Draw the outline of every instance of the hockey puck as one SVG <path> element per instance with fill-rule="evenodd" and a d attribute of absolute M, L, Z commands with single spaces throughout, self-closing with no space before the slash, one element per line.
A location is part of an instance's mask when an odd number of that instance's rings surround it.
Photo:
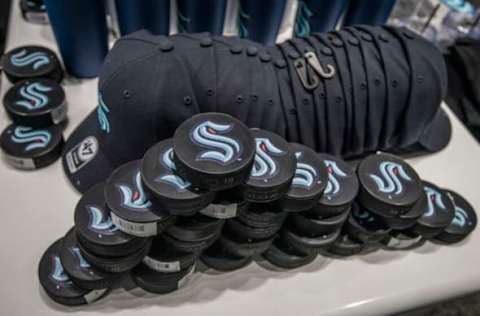
<path fill-rule="evenodd" d="M 195 265 L 178 272 L 164 273 L 153 270 L 144 264 L 139 264 L 132 272 L 132 276 L 134 281 L 139 287 L 148 292 L 159 294 L 165 294 L 176 291 L 178 289 L 184 286 L 188 283 L 195 271 Z"/>
<path fill-rule="evenodd" d="M 290 146 L 294 153 L 296 158 L 296 165 L 295 174 L 290 188 L 282 198 L 280 202 L 283 210 L 289 212 L 297 212 L 310 209 L 313 207 L 320 198 L 328 182 L 328 176 L 326 168 L 323 162 L 313 150 L 303 145 L 291 143 Z"/>
<path fill-rule="evenodd" d="M 421 180 L 415 171 L 410 165 L 400 158 L 393 155 L 380 153 L 368 156 L 360 162 L 357 171 L 360 184 L 359 203 L 363 205 L 368 210 L 377 214 L 387 216 L 397 216 L 407 213 L 420 198 L 422 191 Z"/>
<path fill-rule="evenodd" d="M 199 241 L 211 238 L 211 236 L 219 233 L 224 223 L 224 220 L 214 218 L 210 217 L 200 214 L 195 215 L 186 217 L 179 217 L 174 225 L 169 227 L 166 232 L 168 234 L 172 237 L 179 240 L 184 241 Z"/>
<path fill-rule="evenodd" d="M 365 244 L 356 241 L 350 238 L 347 234 L 342 232 L 336 240 L 326 249 L 325 254 L 343 257 L 353 256 L 354 255 L 363 253 L 367 248 Z"/>
<path fill-rule="evenodd" d="M 336 240 L 340 234 L 340 229 L 328 235 L 322 235 L 318 236 L 312 235 L 302 235 L 298 232 L 294 231 L 285 228 L 280 231 L 280 235 L 284 243 L 292 247 L 298 251 L 305 254 L 317 254 L 321 250 L 326 248 Z"/>
<path fill-rule="evenodd" d="M 89 289 L 100 289 L 111 288 L 113 284 L 117 282 L 124 274 L 118 273 L 110 273 L 99 270 L 92 266 L 81 254 L 76 235 L 75 228 L 72 228 L 64 237 L 60 253 L 60 259 L 65 271 L 75 284 L 82 288 Z"/>
<path fill-rule="evenodd" d="M 288 245 L 283 242 L 281 238 L 276 238 L 270 246 L 262 255 L 266 260 L 275 266 L 286 269 L 294 269 L 308 264 L 312 262 L 318 255 L 314 252 L 309 254 L 305 254 L 297 250 L 293 247 Z"/>
<path fill-rule="evenodd" d="M 15 124 L 27 126 L 36 128 L 45 127 L 58 124 L 62 122 L 66 119 L 67 107 L 64 89 L 57 83 L 48 79 L 33 79 L 22 81 L 17 83 L 8 90 L 3 99 L 3 103 L 6 111 L 9 116 Z"/>
<path fill-rule="evenodd" d="M 225 228 L 234 234 L 239 236 L 243 238 L 249 238 L 254 240 L 267 239 L 271 237 L 277 233 L 283 225 L 280 223 L 266 227 L 253 227 L 246 225 L 238 219 L 231 219 L 226 221 Z"/>
<path fill-rule="evenodd" d="M 239 257 L 252 257 L 260 254 L 267 250 L 274 238 L 273 237 L 259 240 L 255 240 L 250 238 L 246 238 L 236 235 L 226 229 L 222 234 L 219 239 L 220 244 L 230 253 Z"/>
<path fill-rule="evenodd" d="M 203 113 L 194 116 L 182 123 L 175 132 L 173 140 L 175 165 L 179 174 L 195 186 L 204 189 L 215 191 L 224 190 L 237 186 L 247 179 L 253 162 L 255 147 L 251 133 L 243 123 L 229 115 L 220 113 Z"/>
<path fill-rule="evenodd" d="M 296 160 L 294 152 L 291 146 L 281 137 L 269 131 L 257 129 L 252 129 L 251 132 L 255 141 L 255 159 L 249 176 L 247 180 L 242 186 L 242 190 L 244 199 L 250 202 L 265 203 L 274 201 L 280 199 L 289 189 L 295 174 L 296 164 Z"/>
<path fill-rule="evenodd" d="M 88 251 L 83 247 L 81 243 L 78 243 L 78 248 L 80 249 L 81 253 L 86 260 L 94 267 L 105 272 L 116 273 L 126 272 L 126 271 L 130 270 L 141 262 L 143 258 L 147 255 L 150 249 L 152 241 L 149 239 L 144 247 L 131 254 L 127 256 L 121 257 L 113 257 L 99 256 Z"/>
<path fill-rule="evenodd" d="M 328 181 L 322 196 L 314 206 L 311 211 L 323 218 L 325 218 L 342 214 L 351 207 L 351 204 L 356 196 L 357 195 L 359 186 L 356 174 L 351 166 L 344 161 L 333 156 L 322 154 L 318 154 L 319 158 L 323 160 L 323 162 L 327 169 Z"/>
<path fill-rule="evenodd" d="M 49 247 L 43 255 L 39 264 L 38 273 L 40 284 L 50 298 L 54 301 L 62 305 L 73 306 L 87 304 L 94 302 L 104 296 L 108 291 L 108 289 L 94 290 L 81 289 L 76 285 L 73 282 L 65 272 L 60 259 L 60 252 L 62 243 L 62 239 L 58 240 Z"/>
<path fill-rule="evenodd" d="M 162 234 L 162 238 L 168 243 L 168 245 L 177 251 L 182 252 L 192 253 L 198 255 L 204 250 L 211 246 L 218 238 L 220 235 L 220 231 L 213 234 L 207 238 L 202 240 L 194 241 L 186 241 L 174 238 L 174 237 L 169 235 L 168 233 Z"/>
<path fill-rule="evenodd" d="M 105 188 L 105 196 L 106 204 L 110 210 L 113 223 L 121 230 L 125 233 L 140 237 L 147 237 L 156 235 L 162 232 L 175 221 L 175 217 L 163 210 L 156 208 L 146 197 L 141 179 L 140 169 L 141 161 L 137 160 L 125 164 L 114 170 L 107 180 Z"/>
<path fill-rule="evenodd" d="M 356 203 L 352 204 L 352 210 L 347 222 L 346 227 L 346 231 L 350 238 L 363 243 L 367 244 L 376 243 L 380 241 L 386 237 L 391 229 L 386 226 L 384 221 L 378 216 L 361 206 Z"/>
<path fill-rule="evenodd" d="M 47 48 L 39 46 L 23 46 L 12 49 L 3 56 L 1 62 L 3 70 L 10 82 L 15 83 L 25 79 L 44 78 L 59 82 L 63 79 L 63 71 L 57 56 L 56 56 L 54 52 Z"/>
<path fill-rule="evenodd" d="M 402 231 L 394 231 L 396 230 L 390 232 L 388 236 L 381 241 L 383 245 L 383 249 L 392 251 L 397 250 L 411 250 L 419 247 L 423 245 L 426 241 L 421 235 L 415 234 L 408 234 Z"/>
<path fill-rule="evenodd" d="M 241 192 L 237 188 L 233 188 L 233 189 L 222 191 L 217 192 L 215 200 L 205 208 L 200 211 L 201 214 L 215 218 L 223 219 L 227 219 L 236 217 L 239 213 L 244 211 L 248 208 L 249 204 L 247 201 L 243 200 L 243 196 Z"/>
<path fill-rule="evenodd" d="M 209 191 L 202 191 L 194 188 L 190 182 L 175 174 L 176 167 L 173 161 L 173 143 L 171 139 L 167 139 L 156 144 L 147 151 L 143 158 L 141 166 L 141 175 L 147 197 L 153 204 L 156 208 L 166 210 L 173 215 L 192 215 L 209 205 L 214 199 L 216 193 Z"/>
<path fill-rule="evenodd" d="M 75 209 L 74 218 L 77 236 L 81 245 L 88 251 L 100 256 L 115 257 L 127 256 L 144 247 L 149 239 L 142 238 L 127 234 L 121 231 L 118 227 L 114 225 L 110 215 L 110 211 L 105 207 L 104 188 L 104 184 L 101 183 L 94 186 L 84 193 L 82 197 L 77 204 Z"/>
<path fill-rule="evenodd" d="M 395 230 L 404 230 L 412 227 L 423 214 L 424 211 L 427 206 L 427 197 L 422 193 L 420 198 L 414 205 L 411 210 L 404 214 L 396 216 L 384 216 L 378 215 L 385 223 L 389 227 Z"/>
<path fill-rule="evenodd" d="M 237 270 L 246 266 L 251 263 L 252 260 L 251 257 L 242 257 L 231 254 L 221 243 L 217 242 L 210 247 L 201 253 L 200 260 L 208 267 L 219 271 L 226 272 Z"/>
<path fill-rule="evenodd" d="M 302 233 L 315 236 L 328 235 L 335 232 L 342 227 L 348 217 L 350 213 L 349 208 L 343 212 L 337 215 L 325 218 L 318 217 L 316 214 L 309 212 L 302 212 L 290 215 L 289 219 L 289 223 L 294 230 Z"/>
<path fill-rule="evenodd" d="M 245 209 L 238 213 L 238 220 L 248 226 L 256 228 L 267 228 L 273 226 L 275 227 L 281 225 L 284 221 L 288 214 L 282 211 L 281 206 L 277 203 L 250 203 L 248 208 Z"/>
<path fill-rule="evenodd" d="M 477 224 L 477 217 L 475 211 L 471 205 L 467 200 L 457 193 L 452 191 L 446 190 L 445 192 L 450 198 L 453 203 L 455 211 L 454 217 L 450 224 L 438 235 L 435 238 L 436 240 L 447 243 L 454 243 L 459 242 L 466 238 L 475 228 Z"/>
<path fill-rule="evenodd" d="M 20 0 L 20 6 L 21 12 L 24 19 L 29 22 L 37 24 L 48 24 L 48 16 L 46 11 L 46 7 L 43 0 Z"/>
<path fill-rule="evenodd" d="M 6 161 L 15 168 L 28 170 L 37 169 L 48 166 L 54 162 L 60 157 L 64 141 L 61 127 L 57 126 L 52 126 L 39 129 L 34 129 L 30 127 L 16 125 L 12 124 L 7 127 L 2 133 L 0 137 L 0 146 L 3 151 L 3 154 Z"/>
<path fill-rule="evenodd" d="M 143 258 L 143 264 L 144 264 L 154 271 L 166 273 L 178 272 L 192 266 L 195 262 L 196 258 L 194 254 L 185 252 L 181 252 L 172 248 L 160 235 L 154 238 L 149 254 Z"/>
<path fill-rule="evenodd" d="M 441 233 L 445 228 L 451 224 L 455 216 L 455 208 L 452 201 L 444 191 L 435 185 L 431 183 L 423 181 L 423 191 L 427 198 L 427 207 L 424 209 L 423 214 L 417 221 L 413 227 L 409 228 L 412 232 L 420 235 L 427 239 L 432 239 Z"/>

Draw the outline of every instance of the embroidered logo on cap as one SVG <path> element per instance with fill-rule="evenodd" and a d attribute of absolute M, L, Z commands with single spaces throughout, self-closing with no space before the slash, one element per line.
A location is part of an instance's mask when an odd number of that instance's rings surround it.
<path fill-rule="evenodd" d="M 97 116 L 100 127 L 101 130 L 107 133 L 110 133 L 110 124 L 108 119 L 108 115 L 110 111 L 110 110 L 103 100 L 102 94 L 99 91 L 98 96 Z"/>

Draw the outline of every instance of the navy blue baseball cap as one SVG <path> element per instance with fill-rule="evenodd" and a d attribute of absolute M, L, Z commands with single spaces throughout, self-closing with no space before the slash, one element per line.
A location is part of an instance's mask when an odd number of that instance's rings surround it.
<path fill-rule="evenodd" d="M 115 168 L 126 162 L 141 158 L 149 147 L 159 141 L 172 136 L 177 126 L 186 119 L 197 113 L 219 111 L 233 115 L 252 127 L 263 126 L 285 136 L 285 124 L 278 94 L 278 87 L 270 57 L 262 46 L 246 40 L 235 38 L 228 41 L 221 37 L 211 37 L 208 33 L 192 34 L 181 34 L 171 37 L 155 36 L 145 31 L 139 31 L 118 40 L 104 61 L 99 77 L 98 92 L 98 105 L 68 138 L 62 157 L 64 170 L 69 180 L 76 189 L 83 192 L 93 185 L 106 179 Z M 219 110 L 218 104 L 224 105 Z"/>

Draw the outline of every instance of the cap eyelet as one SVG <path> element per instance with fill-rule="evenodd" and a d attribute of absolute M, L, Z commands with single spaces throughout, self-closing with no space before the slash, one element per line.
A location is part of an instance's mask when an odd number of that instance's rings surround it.
<path fill-rule="evenodd" d="M 398 86 L 398 81 L 394 79 L 393 81 L 392 79 L 392 87 L 395 88 Z"/>
<path fill-rule="evenodd" d="M 417 82 L 421 84 L 422 83 L 424 82 L 424 76 L 423 75 L 419 75 L 417 78 Z"/>
<path fill-rule="evenodd" d="M 212 89 L 208 89 L 207 91 L 207 95 L 210 96 L 211 96 L 215 93 L 214 92 Z"/>
<path fill-rule="evenodd" d="M 343 100 L 344 99 L 340 96 L 338 96 L 335 98 L 335 102 L 338 104 L 340 104 Z"/>
<path fill-rule="evenodd" d="M 297 110 L 295 108 L 291 108 L 289 111 L 290 114 L 292 115 L 296 115 L 297 114 Z"/>
<path fill-rule="evenodd" d="M 239 103 L 243 103 L 243 97 L 240 95 L 239 94 L 236 98 L 236 102 Z"/>
<path fill-rule="evenodd" d="M 281 59 L 277 59 L 276 61 L 275 59 L 274 65 L 278 68 L 284 68 L 286 67 L 286 63 L 285 60 Z"/>
<path fill-rule="evenodd" d="M 269 99 L 268 102 L 269 105 L 273 105 L 274 103 L 273 99 Z"/>
<path fill-rule="evenodd" d="M 374 80 L 374 84 L 377 86 L 379 86 L 381 84 L 381 80 L 379 78 L 375 78 Z"/>
<path fill-rule="evenodd" d="M 363 90 L 365 90 L 367 88 L 367 84 L 364 82 L 363 82 L 360 84 L 360 88 Z"/>
<path fill-rule="evenodd" d="M 304 98 L 302 101 L 303 104 L 305 105 L 309 105 L 310 102 L 308 98 Z"/>
<path fill-rule="evenodd" d="M 255 94 L 254 93 L 251 97 L 252 102 L 253 101 L 257 101 L 258 100 L 258 96 Z"/>
<path fill-rule="evenodd" d="M 129 90 L 124 90 L 123 93 L 123 97 L 127 99 L 129 99 L 131 96 L 131 94 Z"/>
<path fill-rule="evenodd" d="M 324 92 L 320 92 L 320 94 L 319 94 L 321 98 L 325 98 L 325 93 Z"/>
<path fill-rule="evenodd" d="M 183 99 L 184 104 L 186 105 L 190 105 L 192 102 L 192 100 L 190 96 L 185 96 Z"/>

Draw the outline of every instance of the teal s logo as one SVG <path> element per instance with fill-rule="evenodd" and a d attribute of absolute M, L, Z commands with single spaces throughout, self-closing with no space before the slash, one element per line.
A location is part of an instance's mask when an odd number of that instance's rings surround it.
<path fill-rule="evenodd" d="M 100 127 L 101 130 L 107 133 L 110 133 L 110 124 L 108 119 L 108 115 L 110 112 L 110 110 L 103 100 L 102 94 L 99 91 L 98 96 L 97 116 Z"/>

